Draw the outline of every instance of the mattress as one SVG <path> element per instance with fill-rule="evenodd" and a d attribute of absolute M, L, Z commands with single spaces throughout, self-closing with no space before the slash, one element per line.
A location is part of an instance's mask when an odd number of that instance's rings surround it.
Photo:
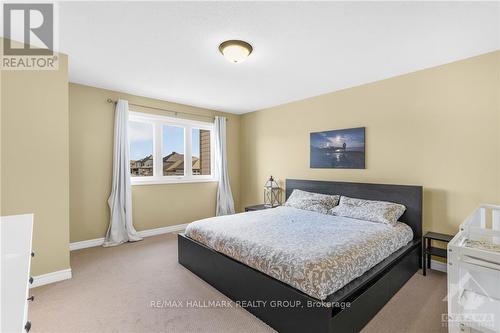
<path fill-rule="evenodd" d="M 193 222 L 188 225 L 185 233 L 188 237 L 291 286 L 315 298 L 322 300 L 364 273 L 413 239 L 413 233 L 410 227 L 403 223 L 398 222 L 394 226 L 349 218 L 334 216 L 288 207 L 276 208 L 205 219 Z"/>

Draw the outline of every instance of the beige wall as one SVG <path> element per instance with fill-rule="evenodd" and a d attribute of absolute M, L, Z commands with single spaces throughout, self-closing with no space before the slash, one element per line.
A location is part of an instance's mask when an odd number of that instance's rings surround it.
<path fill-rule="evenodd" d="M 497 94 L 498 120 L 498 134 L 500 137 L 500 52 L 498 52 L 497 61 L 497 68 L 499 69 L 497 73 Z M 498 166 L 499 166 L 497 170 L 498 180 L 498 198 L 497 202 L 500 203 L 500 144 L 499 142 L 498 149 Z"/>
<path fill-rule="evenodd" d="M 117 99 L 122 97 L 132 103 L 164 108 L 176 111 L 185 111 L 205 115 L 222 114 L 205 109 L 198 108 L 146 98 L 75 84 L 69 84 L 70 120 L 70 228 L 71 242 L 86 240 L 103 237 L 109 222 L 109 211 L 107 203 L 111 185 L 114 106 L 106 102 L 107 98 Z M 133 186 L 133 214 L 134 224 L 137 230 L 142 230 L 186 223 L 215 214 L 216 182 L 208 183 L 197 183 Z M 239 133 L 240 129 L 239 116 L 226 114 L 229 119 L 227 124 L 228 156 L 229 172 L 236 206 L 239 207 Z M 151 112 L 160 114 L 162 112 L 130 107 L 135 111 Z M 197 120 L 206 120 L 204 117 Z"/>
<path fill-rule="evenodd" d="M 33 248 L 37 255 L 32 261 L 32 276 L 69 268 L 69 164 L 68 141 L 68 89 L 67 56 L 60 54 L 59 59 L 59 69 L 55 71 L 2 71 L 1 79 L 1 215 L 7 215 L 29 213 L 34 213 Z"/>
<path fill-rule="evenodd" d="M 500 153 L 499 140 L 499 65 L 500 51 L 441 66 L 369 84 L 243 115 L 241 122 L 241 174 L 240 189 L 242 206 L 262 202 L 262 187 L 266 178 L 271 174 L 282 180 L 289 178 L 404 184 L 418 184 L 424 186 L 424 230 L 453 233 L 457 231 L 457 227 L 479 202 L 500 202 L 499 157 Z M 356 127 L 366 126 L 366 170 L 326 169 L 309 169 L 309 132 Z"/>

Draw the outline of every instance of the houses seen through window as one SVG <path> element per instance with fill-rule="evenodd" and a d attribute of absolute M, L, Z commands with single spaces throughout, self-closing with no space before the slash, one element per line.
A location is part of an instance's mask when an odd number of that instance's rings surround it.
<path fill-rule="evenodd" d="M 210 131 L 201 129 L 193 128 L 192 131 L 192 151 L 193 165 L 192 169 L 193 175 L 211 175 L 211 148 Z"/>
<path fill-rule="evenodd" d="M 200 181 L 215 180 L 212 174 L 213 166 L 213 123 L 168 117 L 143 113 L 131 112 L 129 118 L 130 171 L 132 179 L 132 184 L 143 184 L 166 183 L 190 181 Z"/>
<path fill-rule="evenodd" d="M 185 174 L 184 163 L 184 128 L 174 126 L 164 125 L 162 132 L 162 167 L 164 176 L 181 176 Z"/>
<path fill-rule="evenodd" d="M 129 133 L 128 133 L 130 145 L 130 167 L 131 175 L 136 177 L 153 176 L 153 124 L 144 122 L 130 121 L 129 124 Z"/>

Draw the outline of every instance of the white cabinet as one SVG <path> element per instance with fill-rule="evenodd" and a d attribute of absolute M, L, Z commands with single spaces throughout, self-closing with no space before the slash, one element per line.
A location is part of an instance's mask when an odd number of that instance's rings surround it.
<path fill-rule="evenodd" d="M 31 323 L 26 326 L 28 322 L 27 316 L 28 312 L 28 304 L 30 277 L 30 266 L 32 250 L 32 238 L 33 218 L 32 214 L 20 215 L 6 216 L 0 217 L 0 253 L 1 257 L 0 276 L 0 281 L 1 285 L 0 294 L 1 301 L 0 306 L 0 331 L 3 333 L 16 333 L 28 331 Z"/>

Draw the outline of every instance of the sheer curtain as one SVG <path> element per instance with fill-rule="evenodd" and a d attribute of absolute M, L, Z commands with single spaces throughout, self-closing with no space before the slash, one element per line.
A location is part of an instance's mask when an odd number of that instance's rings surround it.
<path fill-rule="evenodd" d="M 217 116 L 214 123 L 215 137 L 215 176 L 218 181 L 217 203 L 216 212 L 216 216 L 234 214 L 235 212 L 234 207 L 234 203 L 230 186 L 227 165 L 226 140 L 226 118 Z"/>
<path fill-rule="evenodd" d="M 131 193 L 129 151 L 128 142 L 128 101 L 119 99 L 116 104 L 114 130 L 113 166 L 112 187 L 111 194 L 108 200 L 108 204 L 110 208 L 110 223 L 108 228 L 103 246 L 114 246 L 129 241 L 138 241 L 142 239 L 133 226 L 132 219 L 132 210 Z"/>

